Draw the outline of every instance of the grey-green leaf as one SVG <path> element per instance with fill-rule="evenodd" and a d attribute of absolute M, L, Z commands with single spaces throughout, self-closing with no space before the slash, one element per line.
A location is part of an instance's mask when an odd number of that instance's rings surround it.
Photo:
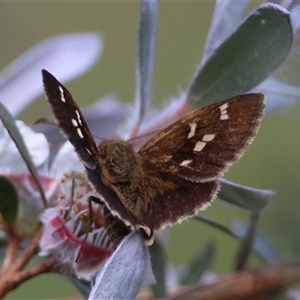
<path fill-rule="evenodd" d="M 289 12 L 285 9 L 277 5 L 270 3 L 265 3 L 260 6 L 249 15 L 240 25 L 234 33 L 217 48 L 195 75 L 188 89 L 187 96 L 187 100 L 195 109 L 221 100 L 235 95 L 244 93 L 257 85 L 270 75 L 284 60 L 289 53 L 293 38 L 293 34 L 290 19 Z"/>
<path fill-rule="evenodd" d="M 238 271 L 243 269 L 252 250 L 254 240 L 258 222 L 259 218 L 259 213 L 258 211 L 254 211 L 251 213 L 250 226 L 248 226 L 247 231 L 240 244 L 237 254 L 235 264 L 235 270 Z"/>
<path fill-rule="evenodd" d="M 43 93 L 43 87 L 41 83 L 40 72 L 43 68 L 53 71 L 60 80 L 64 82 L 80 75 L 92 67 L 101 54 L 103 46 L 101 36 L 95 32 L 86 32 L 84 33 L 70 33 L 52 37 L 42 41 L 31 48 L 14 61 L 0 73 L 1 80 L 0 85 L 0 102 L 4 103 L 9 110 L 14 116 L 18 114 L 38 96 Z"/>
<path fill-rule="evenodd" d="M 226 180 L 222 178 L 221 180 L 221 189 L 218 195 L 218 198 L 228 203 L 239 207 L 244 209 L 251 210 L 260 210 L 268 206 L 271 198 L 274 196 L 275 192 L 271 190 L 258 189 L 237 184 Z"/>
<path fill-rule="evenodd" d="M 96 277 L 90 294 L 88 300 L 102 299 L 134 299 L 142 287 L 154 283 L 154 278 L 151 271 L 149 251 L 145 244 L 140 232 L 135 230 L 126 236 L 121 242 L 117 248 L 105 264 L 103 268 Z"/>
<path fill-rule="evenodd" d="M 73 283 L 84 298 L 84 299 L 88 299 L 88 297 L 91 291 L 91 284 L 90 282 L 83 279 L 80 279 L 73 274 L 69 276 L 68 275 L 68 279 Z"/>
<path fill-rule="evenodd" d="M 137 82 L 136 93 L 136 100 L 139 111 L 139 123 L 143 120 L 146 110 L 149 108 L 151 100 L 153 74 L 154 70 L 155 54 L 156 40 L 157 24 L 158 6 L 156 0 L 149 1 L 143 0 L 145 1 L 141 1 L 140 20 L 138 38 L 138 62 L 136 78 Z"/>
<path fill-rule="evenodd" d="M 0 118 L 3 123 L 4 126 L 8 132 L 14 142 L 26 164 L 35 182 L 36 183 L 41 196 L 41 198 L 44 204 L 44 207 L 47 207 L 47 203 L 43 189 L 39 180 L 38 173 L 32 161 L 31 157 L 22 137 L 19 131 L 15 121 L 13 117 L 3 104 L 0 101 Z"/>
<path fill-rule="evenodd" d="M 276 79 L 272 76 L 271 76 L 256 87 L 251 91 L 256 92 L 263 92 L 266 96 L 267 102 L 266 113 L 276 113 L 277 111 L 289 108 L 294 105 L 296 101 L 299 101 L 300 97 L 300 87 L 295 85 L 291 85 L 283 81 Z"/>
<path fill-rule="evenodd" d="M 202 222 L 214 227 L 231 236 L 239 239 L 239 235 L 238 237 L 235 232 L 228 227 L 212 219 L 202 215 L 197 215 L 193 217 L 195 218 L 194 219 Z"/>
<path fill-rule="evenodd" d="M 165 262 L 166 260 L 163 246 L 159 243 L 158 239 L 155 239 L 153 244 L 149 247 L 151 258 L 151 263 L 153 272 L 157 282 L 156 284 L 152 285 L 153 295 L 154 293 L 155 298 L 162 298 L 165 294 L 166 289 L 165 286 L 165 267 L 166 269 Z"/>
<path fill-rule="evenodd" d="M 188 264 L 183 270 L 181 274 L 180 275 L 180 283 L 183 285 L 192 285 L 197 283 L 203 274 L 209 267 L 214 257 L 216 248 L 214 243 L 212 242 L 208 242 L 195 256 Z"/>
<path fill-rule="evenodd" d="M 12 182 L 6 177 L 2 175 L 0 175 L 0 212 L 4 220 L 9 224 L 13 224 L 17 216 L 18 210 L 18 195 L 16 190 Z"/>
<path fill-rule="evenodd" d="M 256 230 L 256 233 L 254 239 L 253 246 L 253 250 L 263 261 L 268 262 L 273 262 L 281 259 L 281 257 L 277 249 L 269 237 L 268 237 L 264 234 L 258 230 Z M 232 227 L 234 231 L 240 238 L 244 237 L 248 230 L 248 224 L 240 220 L 234 220 L 232 226 Z"/>

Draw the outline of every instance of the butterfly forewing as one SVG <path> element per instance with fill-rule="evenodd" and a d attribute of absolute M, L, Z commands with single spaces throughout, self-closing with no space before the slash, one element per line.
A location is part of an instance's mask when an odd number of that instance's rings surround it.
<path fill-rule="evenodd" d="M 98 154 L 98 150 L 92 135 L 82 114 L 78 106 L 69 92 L 55 77 L 46 70 L 42 70 L 43 80 L 46 95 L 59 127 L 62 132 L 74 147 L 77 154 L 85 166 L 87 176 L 90 182 L 106 204 L 108 208 L 112 210 L 113 215 L 118 216 L 127 225 L 143 229 L 150 234 L 150 230 L 147 226 L 125 207 L 113 188 L 103 182 L 103 175 L 101 167 L 97 159 Z"/>
<path fill-rule="evenodd" d="M 97 154 L 97 148 L 93 138 L 84 118 L 78 106 L 66 88 L 51 74 L 47 70 L 42 70 L 43 81 L 47 99 L 54 113 L 57 122 L 60 129 L 69 140 L 74 147 L 76 152 L 87 168 L 94 169 L 96 166 L 95 158 Z"/>
<path fill-rule="evenodd" d="M 187 116 L 171 125 L 154 136 L 140 149 L 139 153 L 154 166 L 157 166 L 161 171 L 170 172 L 191 181 L 202 182 L 214 180 L 223 175 L 233 162 L 241 156 L 247 145 L 251 143 L 256 133 L 263 115 L 264 101 L 264 96 L 261 94 L 247 94 L 234 97 L 205 107 Z"/>

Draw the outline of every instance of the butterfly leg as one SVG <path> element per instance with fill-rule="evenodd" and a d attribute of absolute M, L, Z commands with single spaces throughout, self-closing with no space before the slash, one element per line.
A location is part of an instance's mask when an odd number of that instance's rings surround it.
<path fill-rule="evenodd" d="M 115 216 L 113 216 L 106 206 L 104 206 L 103 213 L 104 213 L 105 223 L 105 227 L 112 243 L 117 247 L 124 237 L 128 234 L 129 234 L 130 230 L 120 219 Z"/>
<path fill-rule="evenodd" d="M 100 205 L 104 206 L 105 205 L 103 201 L 99 198 L 94 196 L 90 196 L 89 199 L 90 202 L 93 202 Z"/>
<path fill-rule="evenodd" d="M 105 205 L 105 203 L 99 198 L 94 196 L 90 196 L 89 199 L 90 213 L 91 211 L 91 202 L 97 203 L 98 204 L 104 206 L 103 211 L 105 222 L 105 229 L 106 229 L 112 243 L 116 246 L 121 242 L 121 241 L 130 231 L 126 225 L 118 218 L 112 215 Z M 90 216 L 90 222 L 92 222 L 92 218 Z"/>

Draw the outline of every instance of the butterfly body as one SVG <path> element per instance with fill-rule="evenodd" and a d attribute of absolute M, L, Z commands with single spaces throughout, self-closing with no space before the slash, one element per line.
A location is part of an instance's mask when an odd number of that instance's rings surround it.
<path fill-rule="evenodd" d="M 256 134 L 263 115 L 264 104 L 264 96 L 260 94 L 250 94 L 237 96 L 202 108 L 190 114 L 157 133 L 136 152 L 130 143 L 117 139 L 107 139 L 97 147 L 88 127 L 76 103 L 68 91 L 53 75 L 43 70 L 43 77 L 46 94 L 60 129 L 73 145 L 77 154 L 82 161 L 86 169 L 87 177 L 95 189 L 101 196 L 111 214 L 119 219 L 130 228 L 137 228 L 143 232 L 146 243 L 152 244 L 154 233 L 169 225 L 179 222 L 196 214 L 200 209 L 204 209 L 215 197 L 219 188 L 219 179 L 243 153 L 245 149 L 252 141 Z"/>
<path fill-rule="evenodd" d="M 112 140 L 105 140 L 98 148 L 98 162 L 102 172 L 102 181 L 104 185 L 109 186 L 111 190 L 115 192 L 119 200 L 132 217 L 132 223 L 126 223 L 130 226 L 136 222 L 135 226 L 145 232 L 145 239 L 151 244 L 154 232 L 162 229 L 166 224 L 164 221 L 167 216 L 168 222 L 174 223 L 182 221 L 185 217 L 181 215 L 194 214 L 200 209 L 205 207 L 205 202 L 198 203 L 199 193 L 206 199 L 211 199 L 218 189 L 219 185 L 217 181 L 203 183 L 187 182 L 186 178 L 181 178 L 169 172 L 162 172 L 157 164 L 157 169 L 153 168 L 152 163 L 139 154 L 135 152 L 130 144 L 124 141 Z M 186 206 L 180 209 L 181 214 L 177 214 L 184 195 L 192 195 L 195 201 L 189 201 Z M 107 206 L 114 212 L 114 207 Z M 117 211 L 116 216 L 122 218 Z M 164 164 L 163 160 L 160 157 L 160 162 Z M 208 193 L 204 194 L 203 187 Z M 159 203 L 159 209 L 156 207 Z"/>

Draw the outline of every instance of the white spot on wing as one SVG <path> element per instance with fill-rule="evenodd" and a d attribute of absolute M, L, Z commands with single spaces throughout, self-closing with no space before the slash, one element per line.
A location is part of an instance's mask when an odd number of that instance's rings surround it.
<path fill-rule="evenodd" d="M 226 103 L 224 104 L 219 107 L 221 111 L 221 112 L 227 109 L 229 105 L 227 104 L 229 103 Z"/>
<path fill-rule="evenodd" d="M 195 134 L 195 132 L 197 124 L 196 123 L 192 123 L 190 124 L 189 124 L 191 128 L 190 132 L 189 133 L 187 138 L 189 139 L 190 138 L 194 136 Z"/>
<path fill-rule="evenodd" d="M 226 103 L 222 105 L 219 107 L 219 108 L 221 112 L 220 120 L 221 118 L 221 120 L 225 120 L 229 119 L 229 117 L 227 113 L 227 109 L 229 105 L 230 104 Z"/>
<path fill-rule="evenodd" d="M 197 152 L 199 152 L 205 147 L 206 143 L 207 142 L 199 141 L 198 141 L 195 146 L 193 150 Z"/>
<path fill-rule="evenodd" d="M 92 155 L 91 151 L 86 147 L 85 148 L 86 150 L 89 155 Z"/>
<path fill-rule="evenodd" d="M 81 126 L 82 124 L 82 120 L 81 122 L 80 114 L 78 110 L 75 110 L 77 117 L 78 121 L 80 124 Z"/>
<path fill-rule="evenodd" d="M 84 137 L 80 128 L 77 128 L 77 132 L 80 138 L 84 138 Z"/>
<path fill-rule="evenodd" d="M 76 120 L 75 119 L 71 119 L 72 123 L 74 127 L 78 127 L 78 124 Z"/>
<path fill-rule="evenodd" d="M 65 103 L 66 103 L 66 100 L 64 96 L 64 91 L 62 87 L 60 85 L 59 88 L 60 93 L 61 97 L 61 101 Z"/>
<path fill-rule="evenodd" d="M 180 163 L 180 166 L 187 166 L 193 161 L 191 160 L 187 159 L 189 160 L 185 160 Z"/>
<path fill-rule="evenodd" d="M 215 138 L 215 134 L 207 134 L 203 136 L 202 140 L 203 142 L 207 142 L 211 141 Z"/>

